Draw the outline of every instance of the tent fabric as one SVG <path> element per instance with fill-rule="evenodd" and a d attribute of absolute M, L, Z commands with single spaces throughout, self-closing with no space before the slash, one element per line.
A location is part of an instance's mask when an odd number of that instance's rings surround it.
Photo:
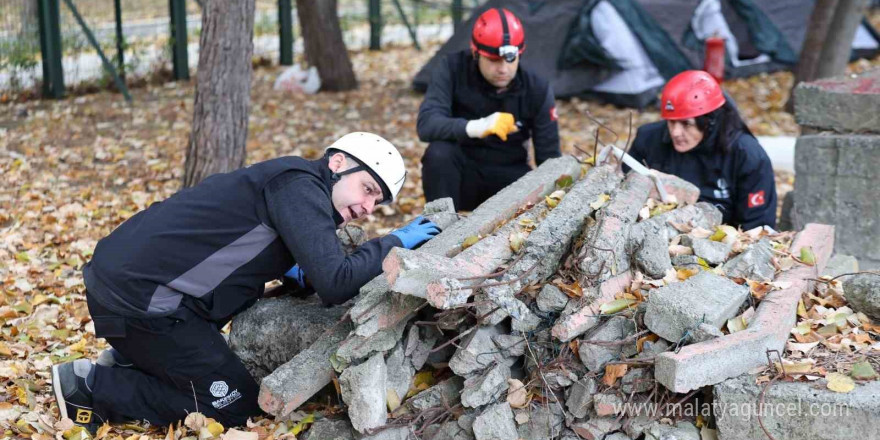
<path fill-rule="evenodd" d="M 413 79 L 413 88 L 424 91 L 430 80 L 430 73 L 443 55 L 469 48 L 470 31 L 477 16 L 489 8 L 502 7 L 509 9 L 521 19 L 526 33 L 526 48 L 520 65 L 550 80 L 557 98 L 592 97 L 617 105 L 642 108 L 655 100 L 664 82 L 682 70 L 703 68 L 704 39 L 713 35 L 724 36 L 726 49 L 726 77 L 742 77 L 758 73 L 792 68 L 805 38 L 809 19 L 815 0 L 599 0 L 490 0 L 474 10 L 472 17 L 457 28 L 455 33 Z M 864 19 L 853 41 L 853 56 L 874 56 L 880 51 L 880 34 Z"/>

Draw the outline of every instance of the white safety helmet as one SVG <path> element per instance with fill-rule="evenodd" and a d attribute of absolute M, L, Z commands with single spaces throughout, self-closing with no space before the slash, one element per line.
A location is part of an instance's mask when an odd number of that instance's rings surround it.
<path fill-rule="evenodd" d="M 334 150 L 346 153 L 359 162 L 359 166 L 337 173 L 339 177 L 359 171 L 366 170 L 382 186 L 383 196 L 382 205 L 395 201 L 406 178 L 406 171 L 403 159 L 399 152 L 390 142 L 378 135 L 366 132 L 353 132 L 343 136 L 325 149 L 325 154 Z"/>

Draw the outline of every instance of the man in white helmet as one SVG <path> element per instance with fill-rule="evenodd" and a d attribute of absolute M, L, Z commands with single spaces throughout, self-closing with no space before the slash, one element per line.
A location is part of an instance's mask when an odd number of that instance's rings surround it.
<path fill-rule="evenodd" d="M 223 174 L 217 174 L 134 215 L 97 244 L 92 259 L 83 269 L 87 300 L 97 336 L 105 338 L 113 348 L 95 364 L 83 359 L 52 367 L 53 387 L 61 415 L 94 432 L 102 423 L 142 420 L 164 427 L 198 411 L 226 426 L 243 426 L 249 417 L 261 413 L 257 403 L 258 385 L 218 332 L 234 315 L 255 303 L 263 295 L 265 283 L 289 273 L 301 283 L 305 276 L 325 303 L 339 304 L 355 296 L 361 286 L 382 272 L 381 261 L 393 247 L 414 248 L 440 232 L 436 225 L 421 218 L 386 236 L 369 241 L 347 256 L 334 232 L 347 222 L 370 214 L 377 204 L 393 202 L 407 177 L 402 157 L 390 142 L 374 134 L 358 132 L 343 136 L 326 150 L 324 158 L 310 161 L 297 157 L 282 157 Z"/>

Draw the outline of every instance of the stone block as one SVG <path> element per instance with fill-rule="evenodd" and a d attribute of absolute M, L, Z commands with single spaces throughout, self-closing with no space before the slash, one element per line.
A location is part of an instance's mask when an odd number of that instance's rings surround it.
<path fill-rule="evenodd" d="M 595 417 L 588 420 L 575 422 L 569 427 L 582 438 L 588 440 L 603 440 L 606 435 L 621 428 L 621 422 L 615 417 Z"/>
<path fill-rule="evenodd" d="M 756 281 L 771 281 L 775 274 L 775 267 L 770 263 L 773 256 L 772 245 L 769 240 L 765 238 L 753 244 L 747 249 L 726 263 L 723 267 L 725 274 L 729 277 L 737 277 L 744 278 Z"/>
<path fill-rule="evenodd" d="M 854 311 L 861 312 L 876 321 L 880 321 L 880 275 L 871 273 L 865 273 L 849 277 L 843 284 L 845 296 L 849 304 Z"/>
<path fill-rule="evenodd" d="M 880 106 L 880 72 L 876 69 L 853 76 L 848 75 L 801 83 L 795 90 L 795 114 L 798 124 L 823 129 L 844 132 L 880 132 L 880 115 L 877 111 Z"/>
<path fill-rule="evenodd" d="M 507 381 L 510 377 L 511 373 L 510 368 L 504 364 L 497 364 L 482 375 L 469 378 L 464 382 L 464 389 L 461 396 L 461 401 L 463 406 L 471 408 L 476 408 L 494 401 L 498 399 L 507 390 L 508 386 Z"/>
<path fill-rule="evenodd" d="M 671 260 L 668 249 L 669 245 L 668 227 L 660 222 L 643 221 L 630 228 L 627 245 L 628 253 L 633 256 L 633 262 L 637 268 L 650 278 L 659 279 L 664 277 L 667 270 L 672 268 Z"/>
<path fill-rule="evenodd" d="M 360 433 L 364 433 L 369 429 L 375 428 L 383 425 L 387 422 L 386 401 L 386 385 L 387 369 L 382 354 L 375 354 L 365 363 L 348 368 L 339 376 L 339 382 L 343 399 L 348 406 L 348 414 L 353 427 Z"/>
<path fill-rule="evenodd" d="M 593 404 L 592 397 L 597 391 L 598 387 L 597 381 L 591 376 L 586 375 L 577 382 L 572 385 L 567 391 L 568 395 L 566 399 L 566 406 L 569 412 L 576 418 L 582 419 L 586 417 Z"/>
<path fill-rule="evenodd" d="M 337 324 L 348 309 L 343 306 L 325 307 L 316 294 L 305 298 L 284 297 L 263 299 L 236 316 L 233 322 L 229 337 L 229 344 L 234 353 L 240 358 L 255 379 L 260 380 L 318 340 L 329 327 Z"/>
<path fill-rule="evenodd" d="M 519 439 L 524 440 L 544 440 L 557 438 L 561 433 L 564 428 L 564 416 L 560 407 L 552 402 L 546 405 L 540 405 L 535 408 L 528 408 L 517 411 L 528 415 L 528 421 L 518 426 L 518 431 Z"/>
<path fill-rule="evenodd" d="M 874 381 L 858 384 L 854 390 L 848 393 L 839 393 L 826 389 L 824 379 L 819 382 L 778 382 L 767 388 L 763 398 L 763 407 L 758 404 L 763 386 L 756 385 L 755 376 L 745 375 L 723 381 L 714 387 L 715 418 L 720 440 L 763 440 L 768 438 L 756 420 L 760 411 L 764 426 L 776 440 L 814 439 L 818 440 L 847 439 L 880 440 L 877 424 L 880 420 L 880 382 Z"/>
<path fill-rule="evenodd" d="M 833 278 L 842 274 L 859 272 L 859 264 L 857 258 L 851 255 L 839 254 L 834 254 L 829 261 L 824 271 L 819 275 Z"/>
<path fill-rule="evenodd" d="M 720 329 L 729 318 L 733 317 L 749 293 L 748 287 L 739 285 L 726 278 L 707 271 L 703 271 L 682 282 L 676 283 L 653 290 L 648 300 L 647 311 L 645 315 L 645 324 L 650 330 L 666 340 L 676 342 L 680 340 L 686 332 L 695 328 L 703 322 Z"/>
<path fill-rule="evenodd" d="M 596 295 L 583 300 L 584 304 L 576 308 L 574 312 L 563 316 L 554 324 L 551 332 L 552 336 L 561 341 L 566 342 L 582 334 L 599 323 L 600 309 L 601 305 L 614 300 L 615 295 L 626 290 L 632 281 L 632 276 L 629 271 L 603 282 L 598 288 Z"/>
<path fill-rule="evenodd" d="M 505 360 L 492 339 L 493 337 L 504 333 L 499 326 L 493 326 L 491 327 L 480 327 L 474 331 L 472 335 L 466 338 L 449 361 L 449 367 L 455 374 L 465 377 L 488 367 L 497 361 L 500 362 Z"/>
<path fill-rule="evenodd" d="M 518 440 L 518 434 L 514 419 L 513 413 L 507 402 L 503 402 L 487 407 L 475 420 L 473 424 L 473 430 L 476 440 Z"/>
<path fill-rule="evenodd" d="M 355 440 L 355 431 L 348 420 L 334 420 L 323 418 L 315 421 L 304 436 L 305 440 Z"/>
<path fill-rule="evenodd" d="M 453 376 L 421 392 L 420 392 L 406 401 L 405 404 L 417 411 L 422 411 L 429 408 L 452 406 L 456 405 L 459 401 L 464 385 L 464 379 L 458 376 Z"/>
<path fill-rule="evenodd" d="M 591 373 L 602 369 L 607 362 L 619 359 L 626 348 L 632 349 L 635 345 L 635 341 L 627 345 L 609 345 L 611 346 L 591 344 L 588 342 L 607 342 L 618 341 L 625 338 L 634 333 L 635 329 L 634 323 L 629 319 L 622 316 L 615 316 L 600 326 L 591 334 L 584 338 L 579 345 L 578 351 L 579 357 L 584 365 Z"/>
<path fill-rule="evenodd" d="M 706 239 L 694 239 L 692 245 L 695 255 L 700 258 L 703 258 L 709 265 L 716 266 L 726 261 L 729 253 L 731 252 L 731 245 Z"/>
<path fill-rule="evenodd" d="M 562 292 L 559 288 L 551 284 L 546 284 L 539 293 L 537 297 L 537 307 L 543 312 L 559 312 L 563 310 L 569 301 L 569 297 Z"/>
<path fill-rule="evenodd" d="M 297 354 L 289 361 L 276 369 L 261 381 L 258 402 L 261 408 L 268 413 L 282 419 L 286 417 L 308 399 L 325 386 L 330 383 L 335 374 L 329 360 L 331 356 L 351 330 L 350 323 L 335 325 L 330 332 L 324 334 L 311 345 Z"/>

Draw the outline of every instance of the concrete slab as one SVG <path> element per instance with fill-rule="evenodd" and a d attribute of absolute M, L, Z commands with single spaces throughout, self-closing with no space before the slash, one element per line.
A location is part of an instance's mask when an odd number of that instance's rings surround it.
<path fill-rule="evenodd" d="M 737 284 L 727 278 L 708 271 L 702 271 L 684 281 L 652 290 L 647 302 L 647 309 L 644 320 L 647 327 L 654 333 L 671 342 L 678 342 L 687 332 L 692 331 L 702 323 L 708 324 L 718 329 L 722 327 L 728 319 L 733 317 L 749 294 L 748 286 Z"/>
<path fill-rule="evenodd" d="M 602 304 L 613 301 L 616 294 L 623 292 L 632 283 L 632 276 L 630 272 L 626 272 L 603 282 L 598 288 L 596 296 L 583 299 L 584 304 L 577 308 L 575 312 L 564 316 L 557 320 L 551 331 L 552 336 L 561 341 L 567 342 L 582 334 L 599 323 L 601 314 L 600 308 Z"/>
<path fill-rule="evenodd" d="M 803 247 L 810 246 L 816 257 L 816 266 L 799 265 L 779 275 L 776 280 L 792 283 L 790 288 L 770 292 L 761 302 L 749 327 L 745 330 L 708 341 L 683 347 L 678 353 L 666 352 L 657 356 L 655 362 L 655 377 L 660 384 L 677 393 L 684 393 L 703 386 L 716 384 L 727 379 L 744 374 L 753 368 L 766 364 L 766 349 L 782 350 L 791 329 L 795 323 L 797 305 L 803 292 L 811 288 L 811 278 L 816 278 L 818 272 L 824 268 L 831 255 L 834 242 L 834 226 L 811 224 L 798 234 L 791 248 L 792 252 L 797 255 Z"/>
<path fill-rule="evenodd" d="M 880 114 L 877 110 L 880 106 L 880 69 L 875 69 L 856 75 L 848 75 L 801 83 L 795 90 L 795 116 L 798 124 L 817 128 L 842 132 L 880 132 Z"/>
<path fill-rule="evenodd" d="M 343 400 L 348 406 L 348 415 L 355 430 L 361 433 L 365 433 L 370 429 L 384 425 L 387 421 L 386 400 L 386 384 L 387 368 L 382 354 L 375 354 L 368 361 L 360 365 L 348 368 L 339 376 L 339 383 Z"/>
<path fill-rule="evenodd" d="M 849 439 L 872 440 L 880 439 L 880 432 L 877 428 L 880 417 L 880 382 L 874 381 L 860 384 L 850 393 L 837 393 L 826 388 L 824 379 L 816 382 L 777 382 L 768 388 L 760 405 L 760 393 L 764 387 L 756 385 L 754 376 L 744 375 L 721 382 L 713 388 L 715 416 L 720 440 L 763 440 L 768 438 L 758 423 L 757 416 L 761 415 L 763 424 L 776 440 L 838 440 Z"/>

